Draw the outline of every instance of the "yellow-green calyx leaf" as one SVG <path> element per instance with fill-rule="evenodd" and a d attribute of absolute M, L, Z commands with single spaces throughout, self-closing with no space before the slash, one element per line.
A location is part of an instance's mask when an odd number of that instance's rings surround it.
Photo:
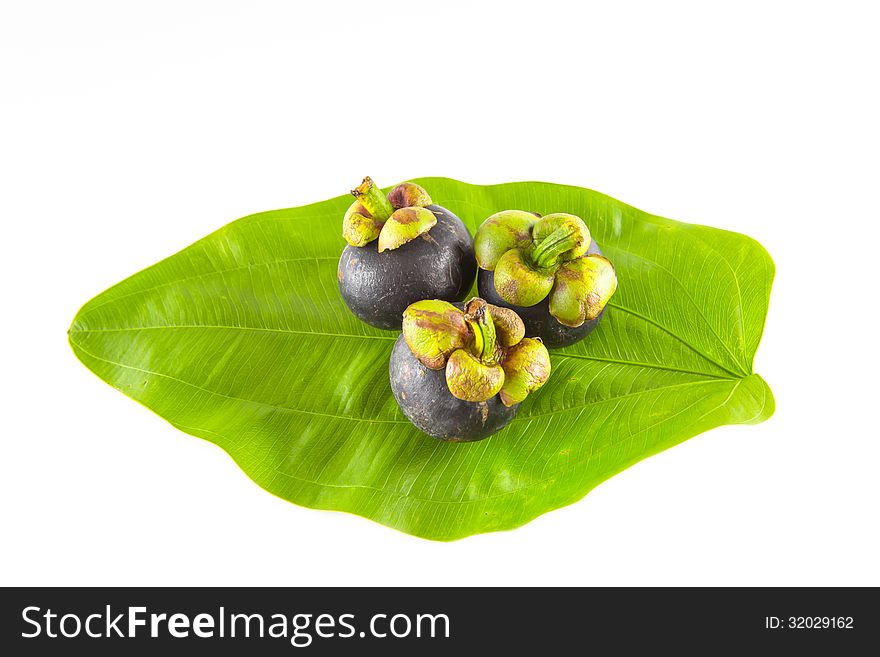
<path fill-rule="evenodd" d="M 406 207 L 426 207 L 432 204 L 431 198 L 426 190 L 418 184 L 406 182 L 398 185 L 391 190 L 387 195 L 387 199 L 395 210 Z"/>
<path fill-rule="evenodd" d="M 476 357 L 462 348 L 453 352 L 448 359 L 445 373 L 448 387 L 452 395 L 465 401 L 474 402 L 486 401 L 498 393 L 502 388 L 505 378 L 505 372 L 499 364 L 489 365 L 482 362 Z"/>
<path fill-rule="evenodd" d="M 478 230 L 475 239 L 475 249 L 480 267 L 486 270 L 494 270 L 494 285 L 499 296 L 512 305 L 526 307 L 534 306 L 550 296 L 549 307 L 551 315 L 564 325 L 576 327 L 598 316 L 616 290 L 617 282 L 613 266 L 605 257 L 587 254 L 592 239 L 589 229 L 578 216 L 566 213 L 553 213 L 541 217 L 518 210 L 507 210 L 495 214 L 486 219 Z"/>
<path fill-rule="evenodd" d="M 505 376 L 503 385 L 499 393 L 502 403 L 509 406 L 522 402 L 528 394 L 538 389 L 546 382 L 549 377 L 551 369 L 549 353 L 539 338 L 525 338 L 506 350 L 505 356 L 501 363 Z"/>
<path fill-rule="evenodd" d="M 525 336 L 525 327 L 523 321 L 516 312 L 510 309 L 488 304 L 488 311 L 493 320 L 496 333 L 496 337 L 498 345 L 505 348 L 510 347 L 521 341 Z"/>
<path fill-rule="evenodd" d="M 535 305 L 547 297 L 553 285 L 555 271 L 551 268 L 545 269 L 537 269 L 525 260 L 524 251 L 515 248 L 507 251 L 499 260 L 496 266 L 494 276 L 494 284 L 497 292 L 507 302 L 514 305 L 527 307 Z"/>
<path fill-rule="evenodd" d="M 428 231 L 436 224 L 436 216 L 429 210 L 424 209 L 433 203 L 426 190 L 416 183 L 402 183 L 393 188 L 386 197 L 370 177 L 366 177 L 360 185 L 351 192 L 357 200 L 348 209 L 343 219 L 343 236 L 350 246 L 362 247 L 379 238 L 378 248 L 380 252 L 394 249 Z"/>
<path fill-rule="evenodd" d="M 586 321 L 597 318 L 617 289 L 617 277 L 613 266 L 608 259 L 600 255 L 595 254 L 585 256 L 563 264 L 557 271 L 549 302 L 549 313 L 562 324 L 572 327 L 579 327 Z"/>
<path fill-rule="evenodd" d="M 425 208 L 419 207 L 405 207 L 395 211 L 385 223 L 379 234 L 378 241 L 378 252 L 395 249 L 428 231 L 437 223 L 437 219 L 433 212 Z"/>
<path fill-rule="evenodd" d="M 441 300 L 423 300 L 412 304 L 404 311 L 402 327 L 404 339 L 414 356 L 429 369 L 438 370 L 444 367 L 450 354 L 456 350 L 472 344 L 473 338 L 470 328 L 462 312 L 452 304 Z"/>
<path fill-rule="evenodd" d="M 359 201 L 354 201 L 347 210 L 343 220 L 343 237 L 351 246 L 362 247 L 376 239 L 379 235 L 384 223 L 372 217 Z"/>
<path fill-rule="evenodd" d="M 513 310 L 488 304 L 482 298 L 473 298 L 466 303 L 463 311 L 452 304 L 442 300 L 423 300 L 410 305 L 403 315 L 403 337 L 412 353 L 427 368 L 437 370 L 445 368 L 445 375 L 449 391 L 456 398 L 471 402 L 483 402 L 498 394 L 505 405 L 511 406 L 524 400 L 529 393 L 540 388 L 550 375 L 549 353 L 539 338 L 524 338 L 525 328 L 523 322 Z"/>
<path fill-rule="evenodd" d="M 518 210 L 507 210 L 492 215 L 483 222 L 477 231 L 474 241 L 474 246 L 477 262 L 482 269 L 491 271 L 495 269 L 498 262 L 504 253 L 514 248 L 525 248 L 532 244 L 532 227 L 539 218 L 534 214 Z"/>
<path fill-rule="evenodd" d="M 551 267 L 563 262 L 569 261 L 584 255 L 587 251 L 591 242 L 591 235 L 585 223 L 577 216 L 564 213 L 554 213 L 543 216 L 533 227 L 532 231 L 533 245 L 529 255 L 537 268 Z"/>

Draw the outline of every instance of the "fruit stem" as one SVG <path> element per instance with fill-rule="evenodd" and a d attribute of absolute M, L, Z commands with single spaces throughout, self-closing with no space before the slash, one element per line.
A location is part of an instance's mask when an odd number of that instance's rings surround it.
<path fill-rule="evenodd" d="M 475 337 L 474 348 L 474 355 L 487 365 L 495 365 L 498 361 L 499 351 L 496 347 L 496 334 L 495 325 L 487 308 L 487 304 L 483 299 L 475 298 L 466 303 L 464 317 L 473 331 Z"/>
<path fill-rule="evenodd" d="M 351 191 L 352 195 L 358 200 L 371 215 L 374 218 L 384 222 L 390 217 L 394 210 L 384 193 L 375 184 L 368 175 L 357 188 Z"/>
<path fill-rule="evenodd" d="M 561 226 L 554 231 L 539 243 L 534 243 L 528 253 L 529 260 L 538 268 L 543 269 L 556 265 L 561 254 L 577 246 L 578 242 L 579 232 L 574 228 L 566 226 Z"/>

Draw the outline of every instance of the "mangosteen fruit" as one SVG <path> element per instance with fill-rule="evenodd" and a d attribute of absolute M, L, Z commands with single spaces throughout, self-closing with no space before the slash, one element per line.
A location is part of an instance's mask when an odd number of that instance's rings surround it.
<path fill-rule="evenodd" d="M 462 442 L 481 440 L 503 429 L 516 415 L 520 402 L 545 383 L 550 374 L 549 354 L 540 339 L 525 337 L 525 327 L 521 319 L 509 309 L 487 304 L 483 299 L 475 298 L 462 305 L 439 300 L 422 300 L 408 306 L 403 315 L 402 332 L 392 350 L 389 367 L 391 389 L 402 412 L 421 431 L 440 440 Z"/>
<path fill-rule="evenodd" d="M 471 289 L 477 270 L 471 235 L 462 221 L 447 209 L 433 203 L 427 191 L 418 184 L 402 183 L 385 195 L 368 176 L 352 193 L 356 199 L 348 209 L 343 219 L 343 236 L 348 243 L 340 258 L 337 275 L 340 293 L 349 309 L 362 321 L 381 329 L 400 329 L 403 310 L 412 303 L 421 299 L 462 300 Z"/>
<path fill-rule="evenodd" d="M 617 289 L 616 271 L 610 261 L 604 257 L 583 220 L 573 214 L 557 213 L 544 215 L 517 210 L 508 210 L 494 214 L 486 219 L 477 231 L 474 243 L 476 257 L 479 265 L 478 288 L 480 296 L 492 304 L 514 310 L 521 318 L 529 335 L 540 337 L 548 348 L 568 346 L 582 339 L 596 328 L 604 313 L 606 305 Z"/>

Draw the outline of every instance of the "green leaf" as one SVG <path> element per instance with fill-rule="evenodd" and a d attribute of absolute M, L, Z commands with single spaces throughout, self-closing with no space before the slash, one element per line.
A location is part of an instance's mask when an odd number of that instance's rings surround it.
<path fill-rule="evenodd" d="M 76 316 L 68 335 L 77 357 L 101 378 L 184 431 L 220 445 L 261 487 L 302 506 L 351 512 L 421 537 L 443 540 L 516 527 L 545 512 L 576 501 L 602 481 L 642 459 L 719 425 L 760 422 L 772 414 L 775 404 L 767 384 L 751 369 L 767 311 L 774 266 L 765 249 L 744 235 L 652 216 L 594 191 L 540 182 L 477 186 L 442 178 L 418 179 L 436 201 L 459 215 L 473 231 L 486 216 L 511 207 L 545 214 L 563 211 L 581 216 L 617 270 L 620 284 L 597 331 L 579 344 L 551 353 L 553 373 L 544 387 L 526 399 L 513 423 L 499 434 L 477 443 L 443 443 L 420 434 L 400 413 L 390 391 L 387 368 L 395 333 L 372 329 L 349 314 L 337 290 L 336 265 L 344 244 L 339 229 L 350 195 L 303 207 L 257 214 L 235 221 L 173 256 L 121 282 L 88 302 Z"/>

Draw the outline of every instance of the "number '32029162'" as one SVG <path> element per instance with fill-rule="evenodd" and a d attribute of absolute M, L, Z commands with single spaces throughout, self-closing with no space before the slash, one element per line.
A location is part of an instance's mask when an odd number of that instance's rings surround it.
<path fill-rule="evenodd" d="M 785 618 L 773 616 L 767 616 L 765 619 L 765 628 L 770 629 L 853 629 L 854 623 L 853 617 L 799 616 L 792 616 Z"/>

